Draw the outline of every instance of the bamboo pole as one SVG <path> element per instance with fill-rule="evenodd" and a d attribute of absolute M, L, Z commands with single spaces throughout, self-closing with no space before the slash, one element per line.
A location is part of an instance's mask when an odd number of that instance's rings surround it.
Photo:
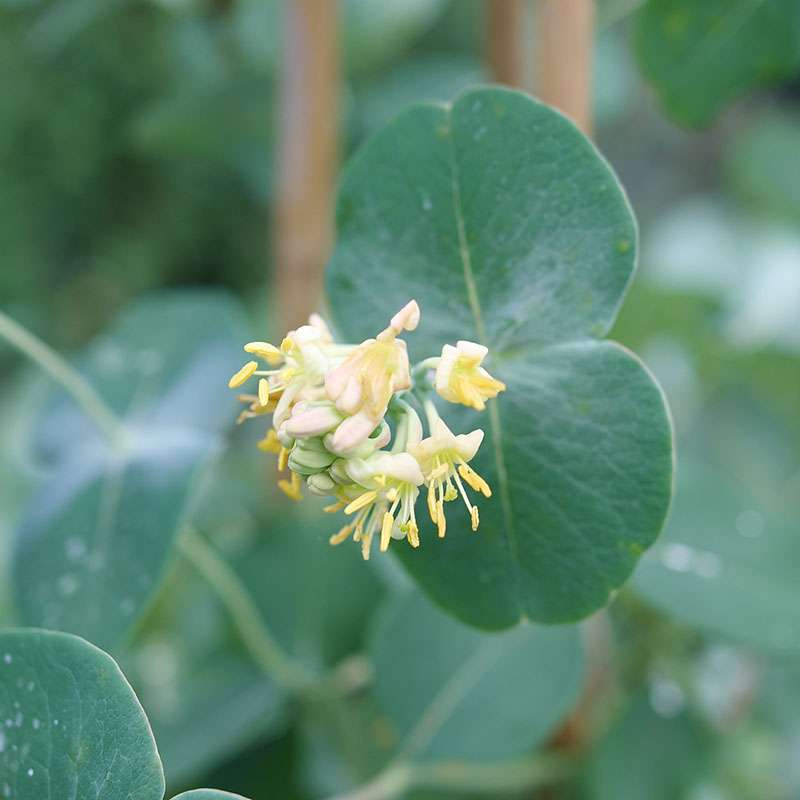
<path fill-rule="evenodd" d="M 485 0 L 486 59 L 488 64 L 491 81 L 515 87 L 523 86 L 524 63 L 522 53 L 522 29 L 524 10 L 522 0 Z"/>
<path fill-rule="evenodd" d="M 279 138 L 277 148 L 277 186 L 273 228 L 275 275 L 275 304 L 281 333 L 303 323 L 320 304 L 323 290 L 323 273 L 332 242 L 333 196 L 338 157 L 339 86 L 338 3 L 334 0 L 289 0 L 285 4 L 285 22 L 279 107 Z"/>
<path fill-rule="evenodd" d="M 591 112 L 591 85 L 594 27 L 594 0 L 536 0 L 536 17 L 535 21 L 536 39 L 535 53 L 536 71 L 536 92 L 540 99 L 557 108 L 572 119 L 581 130 L 588 135 L 592 133 Z"/>

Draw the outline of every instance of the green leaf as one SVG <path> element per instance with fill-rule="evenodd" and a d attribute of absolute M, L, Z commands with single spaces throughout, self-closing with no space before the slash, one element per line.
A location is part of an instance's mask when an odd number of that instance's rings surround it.
<path fill-rule="evenodd" d="M 613 321 L 634 268 L 636 233 L 632 214 L 616 178 L 591 144 L 563 116 L 515 91 L 494 89 L 465 92 L 450 106 L 418 106 L 399 117 L 366 145 L 347 170 L 341 187 L 337 217 L 340 239 L 328 271 L 328 289 L 339 328 L 350 341 L 375 335 L 401 303 L 414 296 L 423 308 L 421 326 L 408 339 L 414 358 L 438 354 L 443 343 L 467 338 L 485 343 L 494 354 L 490 369 L 509 387 L 484 415 L 448 409 L 447 420 L 457 417 L 460 431 L 482 426 L 487 435 L 475 465 L 494 488 L 495 496 L 481 504 L 481 530 L 472 534 L 466 516 L 451 511 L 447 537 L 440 542 L 423 529 L 421 549 L 413 552 L 402 543 L 392 548 L 434 600 L 465 621 L 485 628 L 503 628 L 527 618 L 548 623 L 578 619 L 601 607 L 630 574 L 639 555 L 654 541 L 663 523 L 671 492 L 671 429 L 660 390 L 639 362 L 621 347 L 591 338 L 604 335 Z"/>
<path fill-rule="evenodd" d="M 112 331 L 94 342 L 80 364 L 82 372 L 123 419 L 129 439 L 123 450 L 111 449 L 72 401 L 62 396 L 39 425 L 39 450 L 50 470 L 31 501 L 17 533 L 12 575 L 13 596 L 24 623 L 78 633 L 110 649 L 126 635 L 158 587 L 177 532 L 185 519 L 197 477 L 219 449 L 221 428 L 231 422 L 236 402 L 225 385 L 246 330 L 238 305 L 226 295 L 202 292 L 164 293 L 139 303 L 126 312 Z"/>
<path fill-rule="evenodd" d="M 639 565 L 632 586 L 647 601 L 683 622 L 768 650 L 800 654 L 800 625 L 796 612 L 800 599 L 800 548 L 796 534 L 795 514 L 785 519 L 773 514 L 741 485 L 735 483 L 718 470 L 684 460 L 680 473 L 675 505 L 667 530 L 658 544 Z"/>
<path fill-rule="evenodd" d="M 510 632 L 490 634 L 475 632 L 448 617 L 417 594 L 406 594 L 388 605 L 373 636 L 370 651 L 376 674 L 375 691 L 378 704 L 386 713 L 398 738 L 397 757 L 414 761 L 447 760 L 456 759 L 490 761 L 521 755 L 541 744 L 576 702 L 582 685 L 583 657 L 578 629 L 566 627 L 556 628 L 524 626 Z"/>
<path fill-rule="evenodd" d="M 800 64 L 800 7 L 795 0 L 668 0 L 649 0 L 637 16 L 635 32 L 635 48 L 641 68 L 658 92 L 668 112 L 678 121 L 695 126 L 707 125 L 721 109 L 740 94 L 755 86 L 774 83 L 791 76 Z"/>
<path fill-rule="evenodd" d="M 138 800 L 162 800 L 164 789 L 164 778 L 149 724 L 138 700 L 113 659 L 89 643 L 72 635 L 28 629 L 0 632 L 0 717 L 5 722 L 0 731 L 0 789 L 4 797 L 25 800 L 74 797 L 83 800 L 117 800 L 134 797 Z"/>

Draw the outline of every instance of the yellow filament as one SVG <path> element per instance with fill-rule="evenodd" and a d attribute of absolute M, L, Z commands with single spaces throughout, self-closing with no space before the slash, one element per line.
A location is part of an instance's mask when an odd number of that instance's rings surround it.
<path fill-rule="evenodd" d="M 245 383 L 253 374 L 257 370 L 258 366 L 257 361 L 249 361 L 234 375 L 230 379 L 228 384 L 229 388 L 237 388 Z"/>

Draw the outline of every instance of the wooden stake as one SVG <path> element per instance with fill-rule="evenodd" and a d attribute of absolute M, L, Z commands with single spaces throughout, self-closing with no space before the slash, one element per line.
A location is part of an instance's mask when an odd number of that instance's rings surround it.
<path fill-rule="evenodd" d="M 522 40 L 523 4 L 522 0 L 485 0 L 486 56 L 492 81 L 514 87 L 522 87 L 524 64 L 522 54 Z"/>
<path fill-rule="evenodd" d="M 536 45 L 535 50 L 537 94 L 540 99 L 557 108 L 572 119 L 584 133 L 591 136 L 591 83 L 593 56 L 594 22 L 594 0 L 536 0 Z"/>
<path fill-rule="evenodd" d="M 305 322 L 311 312 L 318 308 L 322 297 L 324 268 L 331 248 L 334 186 L 338 159 L 339 87 L 338 5 L 335 0 L 290 0 L 284 4 L 285 23 L 279 108 L 279 139 L 277 149 L 277 186 L 273 231 L 275 274 L 275 304 L 279 325 L 278 335 Z"/>

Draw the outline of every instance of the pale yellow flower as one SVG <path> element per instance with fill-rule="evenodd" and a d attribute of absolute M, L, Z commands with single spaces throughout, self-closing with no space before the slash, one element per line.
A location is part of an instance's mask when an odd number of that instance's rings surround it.
<path fill-rule="evenodd" d="M 435 376 L 435 389 L 441 397 L 450 402 L 463 404 L 480 411 L 485 409 L 485 400 L 496 397 L 498 393 L 505 390 L 505 384 L 491 376 L 481 365 L 488 352 L 488 348 L 476 343 L 462 340 L 457 342 L 456 347 L 444 345 Z"/>

